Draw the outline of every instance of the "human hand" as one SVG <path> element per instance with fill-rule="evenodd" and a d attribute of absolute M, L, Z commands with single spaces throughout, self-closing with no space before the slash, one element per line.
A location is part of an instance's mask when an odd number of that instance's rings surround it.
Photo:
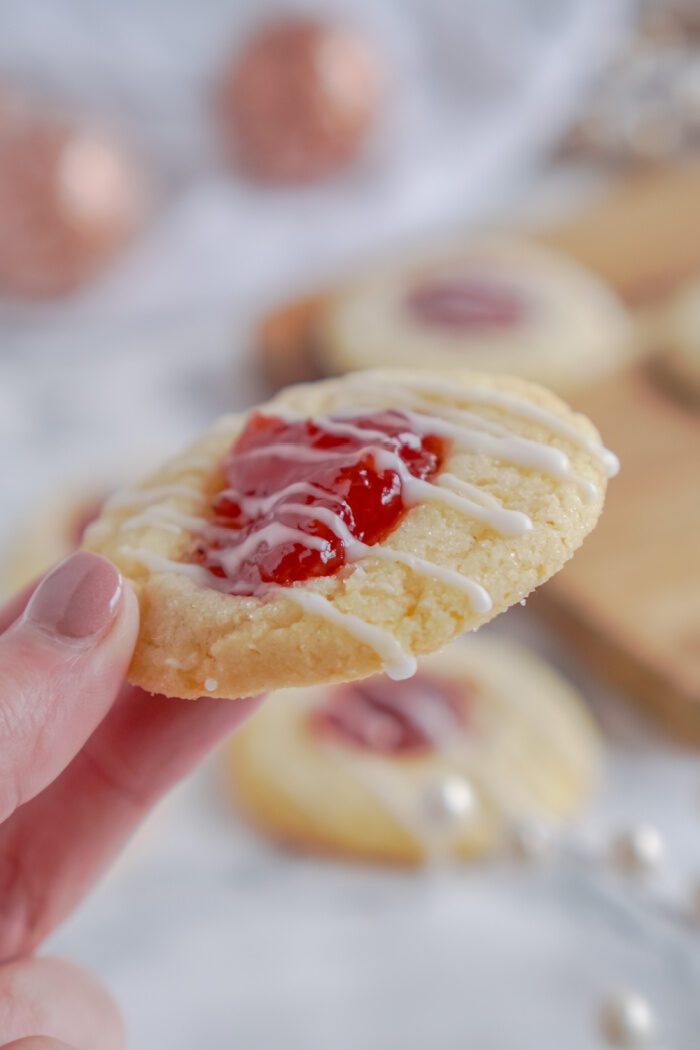
<path fill-rule="evenodd" d="M 109 561 L 85 551 L 72 555 L 46 576 L 32 592 L 17 597 L 0 611 L 0 1041 L 14 1050 L 58 1050 L 67 1044 L 79 1050 L 118 1050 L 124 1043 L 119 1013 L 109 996 L 87 973 L 64 961 L 31 955 L 52 929 L 68 915 L 151 806 L 222 737 L 245 718 L 257 701 L 177 700 L 150 696 L 124 682 L 138 630 L 138 607 L 132 591 Z"/>

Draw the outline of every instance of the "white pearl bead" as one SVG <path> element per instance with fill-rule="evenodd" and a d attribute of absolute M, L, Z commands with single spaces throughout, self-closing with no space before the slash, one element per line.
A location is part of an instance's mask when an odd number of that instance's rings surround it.
<path fill-rule="evenodd" d="M 647 1001 L 637 993 L 628 991 L 612 994 L 603 1002 L 600 1017 L 602 1033 L 610 1045 L 623 1048 L 639 1048 L 649 1046 L 656 1035 L 657 1026 L 653 1012 Z"/>
<path fill-rule="evenodd" d="M 431 786 L 426 793 L 424 801 L 426 814 L 430 820 L 437 824 L 464 824 L 473 818 L 478 807 L 478 801 L 474 788 L 466 778 L 456 775 L 447 777 Z"/>
<path fill-rule="evenodd" d="M 513 853 L 518 860 L 531 863 L 545 860 L 552 854 L 554 847 L 554 835 L 551 826 L 542 821 L 524 819 L 516 822 L 511 830 L 511 845 Z"/>
<path fill-rule="evenodd" d="M 664 861 L 665 849 L 662 837 L 656 828 L 651 825 L 639 825 L 619 835 L 612 845 L 612 860 L 616 867 L 626 874 L 644 877 L 649 876 L 658 871 Z"/>

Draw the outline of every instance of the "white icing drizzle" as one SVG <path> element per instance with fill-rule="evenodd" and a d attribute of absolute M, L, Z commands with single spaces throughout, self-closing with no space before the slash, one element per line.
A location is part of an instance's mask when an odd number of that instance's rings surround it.
<path fill-rule="evenodd" d="M 569 459 L 562 450 L 514 434 L 505 427 L 467 410 L 455 409 L 415 396 L 407 399 L 394 391 L 393 399 L 409 420 L 414 431 L 418 434 L 433 434 L 450 439 L 455 447 L 462 451 L 479 453 L 531 469 L 538 469 L 559 479 L 575 478 L 571 473 Z M 324 416 L 315 420 L 325 428 L 328 419 Z M 364 436 L 368 433 L 357 427 L 358 434 Z"/>
<path fill-rule="evenodd" d="M 343 421 L 341 417 L 335 418 L 331 418 L 327 416 L 318 417 L 318 421 L 321 429 L 330 434 L 338 436 L 343 436 L 365 442 L 369 440 L 374 440 L 385 441 L 387 434 L 380 430 L 362 427 Z M 353 411 L 352 416 L 358 415 Z"/>
<path fill-rule="evenodd" d="M 305 462 L 322 461 L 339 458 L 348 458 L 351 453 L 339 451 L 329 450 L 297 445 L 291 442 L 280 442 L 246 450 L 237 454 L 239 459 L 252 458 L 264 458 L 268 456 Z"/>
<path fill-rule="evenodd" d="M 568 439 L 597 459 L 609 478 L 614 477 L 619 470 L 619 460 L 611 451 L 581 432 L 574 426 L 557 414 L 513 395 L 481 387 L 461 388 L 429 380 L 402 377 L 396 386 L 424 391 L 447 397 L 451 402 L 457 398 L 461 401 L 497 407 L 519 417 L 542 425 L 552 432 Z M 373 385 L 381 385 L 393 391 L 396 387 L 391 381 L 372 378 Z M 430 402 L 431 410 L 443 413 L 444 406 Z M 363 373 L 357 373 L 349 378 L 357 384 L 362 378 Z"/>
<path fill-rule="evenodd" d="M 356 539 L 340 517 L 328 508 L 299 504 L 285 504 L 284 509 L 319 521 L 325 524 L 343 542 L 348 562 L 354 562 L 375 557 L 383 560 L 405 564 L 417 574 L 440 580 L 466 593 L 470 598 L 472 605 L 476 612 L 483 614 L 489 612 L 492 607 L 491 598 L 482 586 L 457 571 L 445 568 L 407 552 L 400 551 L 384 545 L 368 545 Z"/>
<path fill-rule="evenodd" d="M 529 469 L 536 469 L 559 480 L 568 480 L 577 485 L 584 499 L 589 502 L 595 499 L 598 489 L 594 483 L 575 474 L 572 469 L 569 458 L 563 450 L 513 434 L 504 427 L 466 410 L 456 410 L 417 397 L 409 401 L 396 397 L 399 405 L 410 405 L 415 410 L 417 403 L 425 408 L 425 413 L 408 410 L 404 413 L 418 433 L 434 433 L 450 439 L 458 450 L 480 454 Z M 440 409 L 440 418 L 428 414 Z"/>
<path fill-rule="evenodd" d="M 115 509 L 120 507 L 145 506 L 171 497 L 184 498 L 195 501 L 199 505 L 202 501 L 202 493 L 197 488 L 181 483 L 173 483 L 141 489 L 122 490 L 115 493 L 105 502 L 105 509 Z"/>
<path fill-rule="evenodd" d="M 531 520 L 524 513 L 505 509 L 490 495 L 448 473 L 441 474 L 431 483 L 414 477 L 397 454 L 367 446 L 367 451 L 373 451 L 375 463 L 378 463 L 377 452 L 386 453 L 379 469 L 391 469 L 400 475 L 402 483 L 402 495 L 407 506 L 414 506 L 426 501 L 442 502 L 482 522 L 503 535 L 518 535 L 532 528 Z M 238 501 L 245 515 L 253 516 L 265 513 L 275 505 L 279 510 L 290 507 L 285 497 L 294 494 L 327 497 L 328 493 L 320 487 L 308 482 L 295 482 L 268 497 L 245 497 L 232 487 L 224 490 L 223 495 L 227 495 Z M 337 452 L 331 458 L 354 459 L 357 453 Z M 377 433 L 354 428 L 365 436 L 369 433 Z"/>
<path fill-rule="evenodd" d="M 278 458 L 301 462 L 356 461 L 359 456 L 370 455 L 378 471 L 393 471 L 401 479 L 403 504 L 408 508 L 427 502 L 440 502 L 505 536 L 519 536 L 533 527 L 526 513 L 504 507 L 491 494 L 445 471 L 429 482 L 414 476 L 398 453 L 384 447 L 388 435 L 382 430 L 359 426 L 351 420 L 361 411 L 371 412 L 365 401 L 377 396 L 384 407 L 387 401 L 407 417 L 411 430 L 400 434 L 403 444 L 419 449 L 421 436 L 431 434 L 449 439 L 457 450 L 480 454 L 576 483 L 586 497 L 595 498 L 596 485 L 575 475 L 565 451 L 513 433 L 508 428 L 469 409 L 440 404 L 420 395 L 425 391 L 471 404 L 493 406 L 540 424 L 582 447 L 600 463 L 609 477 L 616 472 L 617 458 L 555 414 L 516 397 L 481 388 L 461 389 L 429 381 L 403 379 L 397 384 L 374 379 L 370 386 L 360 373 L 347 380 L 362 388 L 363 406 L 310 418 L 322 431 L 351 438 L 361 446 L 350 450 L 312 448 L 283 441 L 238 453 L 239 458 Z M 328 497 L 328 492 L 311 482 L 299 481 L 264 497 L 245 496 L 232 487 L 221 493 L 238 502 L 245 517 L 256 517 L 274 509 L 312 518 L 325 524 L 343 543 L 349 563 L 373 557 L 407 565 L 413 572 L 438 580 L 467 594 L 476 613 L 484 615 L 493 607 L 490 596 L 480 584 L 457 571 L 382 544 L 370 546 L 356 539 L 338 514 L 327 507 L 295 502 L 294 496 Z M 207 530 L 211 536 L 236 534 L 234 529 L 219 528 L 200 517 L 161 503 L 171 497 L 186 498 L 201 507 L 202 493 L 188 484 L 176 483 L 113 496 L 107 506 L 142 505 L 145 509 L 122 524 L 124 530 L 153 525 L 176 533 Z M 390 677 L 405 678 L 415 670 L 415 659 L 403 651 L 394 636 L 350 614 L 341 614 L 333 604 L 314 591 L 295 586 L 265 588 L 266 593 L 278 592 L 305 608 L 344 628 L 378 653 Z M 228 546 L 210 551 L 210 557 L 222 567 L 228 577 L 234 577 L 244 561 L 259 548 L 269 549 L 284 543 L 296 543 L 320 551 L 329 550 L 328 540 L 276 520 L 245 536 L 235 547 Z M 235 580 L 219 580 L 203 567 L 125 547 L 121 550 L 156 572 L 180 572 L 196 582 L 235 595 Z M 273 405 L 274 414 L 287 421 L 304 418 Z M 190 461 L 200 466 L 198 457 L 190 457 Z"/>
<path fill-rule="evenodd" d="M 455 447 L 462 451 L 479 453 L 529 469 L 537 469 L 554 477 L 564 479 L 571 476 L 569 458 L 562 450 L 511 433 L 506 429 L 465 411 L 448 410 L 440 416 L 435 427 L 431 416 L 415 412 L 408 413 L 411 423 L 420 432 L 432 432 L 451 439 Z"/>
<path fill-rule="evenodd" d="M 483 389 L 466 391 L 467 398 L 472 401 L 501 408 L 530 421 L 541 424 L 554 433 L 566 438 L 593 456 L 603 468 L 607 477 L 613 477 L 619 472 L 619 461 L 617 456 L 608 449 L 582 433 L 574 426 L 559 416 L 530 402 L 521 400 L 505 394 Z"/>
<path fill-rule="evenodd" d="M 244 496 L 234 487 L 230 487 L 222 491 L 222 496 L 227 496 L 235 500 L 239 503 L 244 514 L 250 516 L 263 515 L 276 505 L 281 505 L 289 495 L 309 495 L 313 497 L 327 498 L 328 494 L 324 489 L 309 482 L 302 481 L 292 483 L 279 491 L 264 497 L 256 497 Z"/>
<path fill-rule="evenodd" d="M 519 535 L 532 529 L 532 521 L 524 512 L 505 509 L 494 497 L 448 472 L 442 472 L 435 480 L 434 484 L 439 488 L 446 488 L 463 497 L 464 501 L 471 501 L 473 506 L 469 513 L 474 517 L 486 524 L 502 535 Z"/>
<path fill-rule="evenodd" d="M 262 528 L 251 533 L 236 546 L 212 551 L 211 558 L 220 565 L 229 576 L 233 577 L 247 557 L 262 545 L 269 549 L 287 542 L 300 544 L 308 548 L 323 551 L 329 548 L 328 540 L 302 531 L 279 522 L 271 522 Z"/>
<path fill-rule="evenodd" d="M 194 582 L 202 586 L 220 590 L 220 581 L 202 566 L 192 563 L 176 561 L 142 548 L 132 547 L 128 545 L 123 545 L 119 548 L 120 554 L 141 564 L 152 573 L 171 573 L 188 577 Z"/>
<path fill-rule="evenodd" d="M 390 678 L 397 681 L 409 678 L 415 673 L 417 666 L 415 658 L 403 650 L 392 633 L 369 623 L 353 614 L 340 612 L 335 605 L 316 592 L 294 586 L 270 588 L 270 593 L 276 593 L 297 603 L 307 612 L 318 615 L 345 630 L 359 641 L 373 649 L 381 659 L 383 671 Z"/>
<path fill-rule="evenodd" d="M 126 531 L 147 527 L 158 527 L 178 534 L 186 530 L 193 531 L 200 529 L 208 523 L 205 518 L 186 514 L 171 506 L 160 504 L 154 504 L 148 506 L 141 512 L 131 517 L 124 522 L 122 528 Z"/>

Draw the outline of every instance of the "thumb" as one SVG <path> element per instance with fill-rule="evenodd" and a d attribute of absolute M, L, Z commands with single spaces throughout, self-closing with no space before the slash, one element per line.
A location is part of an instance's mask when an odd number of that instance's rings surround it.
<path fill-rule="evenodd" d="M 0 822 L 53 781 L 77 753 L 112 705 L 130 662 L 138 625 L 138 612 L 135 597 L 111 562 L 95 554 L 81 550 L 65 560 L 40 582 L 21 617 L 0 637 Z"/>

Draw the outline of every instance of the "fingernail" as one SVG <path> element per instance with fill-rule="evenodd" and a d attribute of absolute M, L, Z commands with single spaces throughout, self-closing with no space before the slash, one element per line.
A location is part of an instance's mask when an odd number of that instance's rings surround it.
<path fill-rule="evenodd" d="M 121 574 L 110 562 L 98 555 L 87 551 L 80 551 L 65 559 L 43 580 L 34 593 L 24 613 L 24 619 L 54 637 L 77 640 L 93 638 L 103 632 L 115 618 L 123 590 Z"/>

